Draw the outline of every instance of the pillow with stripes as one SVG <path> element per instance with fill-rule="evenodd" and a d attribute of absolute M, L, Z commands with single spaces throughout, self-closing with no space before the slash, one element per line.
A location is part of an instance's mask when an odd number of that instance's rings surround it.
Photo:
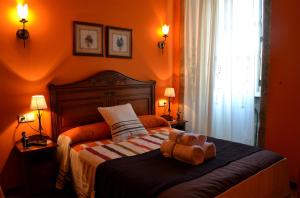
<path fill-rule="evenodd" d="M 109 107 L 98 107 L 98 110 L 104 119 L 110 127 L 113 141 L 116 142 L 122 141 L 136 136 L 143 135 L 147 135 L 148 133 L 141 122 L 140 121 L 134 111 L 131 105 L 132 104 L 128 104 Z"/>

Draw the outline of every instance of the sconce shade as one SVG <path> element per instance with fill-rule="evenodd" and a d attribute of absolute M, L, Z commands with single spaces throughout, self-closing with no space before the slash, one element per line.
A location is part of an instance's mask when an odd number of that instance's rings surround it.
<path fill-rule="evenodd" d="M 166 88 L 164 94 L 164 96 L 169 97 L 175 97 L 175 92 L 174 88 Z"/>
<path fill-rule="evenodd" d="M 167 36 L 169 32 L 169 26 L 165 24 L 165 25 L 162 26 L 162 31 L 163 35 Z"/>
<path fill-rule="evenodd" d="M 22 4 L 18 4 L 17 8 L 18 14 L 21 20 L 24 19 L 26 20 L 28 15 L 28 6 L 27 4 L 23 5 Z"/>
<path fill-rule="evenodd" d="M 43 95 L 34 95 L 33 97 L 32 95 L 31 104 L 31 109 L 34 110 L 40 110 L 47 109 L 47 105 L 45 99 Z"/>

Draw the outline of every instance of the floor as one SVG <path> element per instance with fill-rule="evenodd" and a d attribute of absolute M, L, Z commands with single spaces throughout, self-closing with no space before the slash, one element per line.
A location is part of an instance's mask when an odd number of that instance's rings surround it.
<path fill-rule="evenodd" d="M 33 196 L 30 197 L 32 198 L 75 198 L 77 197 L 75 193 L 74 192 L 71 187 L 68 187 L 67 189 L 60 191 L 51 192 L 39 195 Z M 10 192 L 7 196 L 6 194 L 6 198 L 22 198 L 26 197 L 20 192 L 16 191 L 14 192 Z M 297 193 L 297 189 L 291 189 L 291 192 L 288 198 L 300 198 Z"/>
<path fill-rule="evenodd" d="M 50 192 L 43 194 L 38 195 L 30 196 L 30 198 L 75 198 L 77 197 L 73 190 L 70 188 L 68 188 L 64 190 L 58 190 Z M 23 192 L 17 190 L 13 192 L 9 192 L 6 196 L 6 198 L 22 198 L 26 197 Z"/>

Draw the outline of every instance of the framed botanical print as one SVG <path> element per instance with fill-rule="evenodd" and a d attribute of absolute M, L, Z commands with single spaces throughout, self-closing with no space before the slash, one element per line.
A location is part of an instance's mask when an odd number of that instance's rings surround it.
<path fill-rule="evenodd" d="M 73 55 L 82 56 L 103 56 L 103 25 L 99 24 L 83 22 L 74 21 L 73 24 Z"/>
<path fill-rule="evenodd" d="M 107 26 L 106 31 L 106 55 L 107 57 L 120 58 L 132 58 L 132 30 L 130 29 L 115 27 Z"/>

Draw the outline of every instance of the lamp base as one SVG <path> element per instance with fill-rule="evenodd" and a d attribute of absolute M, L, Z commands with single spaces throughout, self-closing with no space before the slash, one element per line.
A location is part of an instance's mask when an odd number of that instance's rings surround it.
<path fill-rule="evenodd" d="M 173 116 L 169 115 L 162 115 L 160 116 L 168 121 L 173 121 Z"/>
<path fill-rule="evenodd" d="M 46 146 L 47 144 L 47 136 L 45 136 L 38 134 L 40 135 L 33 135 L 29 137 L 29 143 L 30 145 L 41 146 Z"/>

